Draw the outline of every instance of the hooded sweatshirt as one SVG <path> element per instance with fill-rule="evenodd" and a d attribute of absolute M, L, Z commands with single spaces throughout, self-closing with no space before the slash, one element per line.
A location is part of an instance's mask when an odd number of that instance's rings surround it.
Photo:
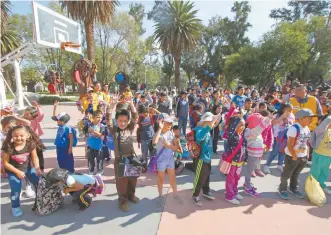
<path fill-rule="evenodd" d="M 212 140 L 210 132 L 211 131 L 211 127 L 209 126 L 201 127 L 203 126 L 198 126 L 194 129 L 195 131 L 195 136 L 196 140 L 199 145 L 201 149 L 200 154 L 200 159 L 204 161 L 205 163 L 209 163 L 211 162 L 211 158 L 213 155 Z"/>

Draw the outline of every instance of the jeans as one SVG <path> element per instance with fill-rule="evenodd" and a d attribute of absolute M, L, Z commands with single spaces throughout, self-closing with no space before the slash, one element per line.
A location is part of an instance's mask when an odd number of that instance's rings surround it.
<path fill-rule="evenodd" d="M 296 159 L 298 160 L 293 160 L 292 156 L 286 155 L 285 158 L 285 164 L 284 169 L 281 175 L 281 182 L 279 186 L 279 191 L 286 191 L 287 189 L 287 182 L 289 178 L 290 180 L 290 188 L 293 192 L 297 190 L 298 182 L 298 177 L 299 175 L 306 165 L 307 159 L 307 157 L 301 158 Z"/>
<path fill-rule="evenodd" d="M 230 171 L 228 175 L 227 173 L 226 180 L 226 198 L 227 200 L 231 200 L 235 198 L 238 193 L 238 183 L 240 179 L 240 175 L 242 167 L 240 167 L 232 165 L 230 169 Z"/>
<path fill-rule="evenodd" d="M 312 164 L 311 168 L 310 173 L 320 184 L 320 185 L 322 188 L 326 188 L 327 187 L 325 183 L 327 181 L 329 173 L 329 169 L 331 162 L 331 157 L 327 156 L 321 155 L 315 152 L 313 152 L 312 155 Z"/>
<path fill-rule="evenodd" d="M 103 157 L 102 150 L 96 150 L 89 147 L 88 148 L 87 153 L 89 165 L 89 170 L 90 172 L 94 172 L 95 164 L 95 158 L 97 161 L 97 172 L 100 173 L 103 171 Z"/>
<path fill-rule="evenodd" d="M 277 155 L 278 155 L 278 165 L 281 166 L 283 165 L 284 161 L 285 153 L 280 153 L 279 150 L 279 145 L 277 141 L 276 142 L 276 138 L 274 138 L 274 142 L 272 150 L 269 155 L 266 163 L 266 166 L 270 166 L 272 161 L 274 160 Z"/>
<path fill-rule="evenodd" d="M 150 158 L 152 153 L 149 150 L 149 148 L 152 144 L 152 140 L 141 140 L 141 150 L 143 159 L 147 162 L 149 156 Z"/>
<path fill-rule="evenodd" d="M 11 190 L 10 196 L 11 200 L 12 208 L 16 208 L 20 207 L 20 196 L 22 185 L 22 179 L 20 179 L 13 173 L 8 173 L 8 179 Z M 35 189 L 37 188 L 37 186 L 39 178 L 36 174 L 36 172 L 34 168 L 32 168 L 25 171 L 26 178 L 33 184 Z"/>
<path fill-rule="evenodd" d="M 184 117 L 179 117 L 178 122 L 179 129 L 181 130 L 184 135 L 186 135 L 187 121 L 188 117 L 186 116 Z"/>

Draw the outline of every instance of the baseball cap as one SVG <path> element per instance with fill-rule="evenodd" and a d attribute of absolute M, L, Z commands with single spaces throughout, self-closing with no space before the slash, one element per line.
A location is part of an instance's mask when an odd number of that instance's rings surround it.
<path fill-rule="evenodd" d="M 173 123 L 174 121 L 167 113 L 163 113 L 161 114 L 162 116 L 164 121 L 169 123 Z"/>
<path fill-rule="evenodd" d="M 52 120 L 57 121 L 61 121 L 66 123 L 70 120 L 70 116 L 66 113 L 65 112 L 61 112 L 61 113 L 57 115 L 52 117 Z"/>
<path fill-rule="evenodd" d="M 200 122 L 210 121 L 214 121 L 217 117 L 217 115 L 213 115 L 211 112 L 207 112 L 201 116 L 201 118 Z"/>
<path fill-rule="evenodd" d="M 318 115 L 314 115 L 312 111 L 308 109 L 305 108 L 300 110 L 295 114 L 295 118 L 298 119 L 300 119 L 306 117 L 318 117 Z"/>

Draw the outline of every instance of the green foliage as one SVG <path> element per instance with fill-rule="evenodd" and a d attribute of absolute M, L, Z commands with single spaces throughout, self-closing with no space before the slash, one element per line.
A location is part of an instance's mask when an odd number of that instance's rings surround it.
<path fill-rule="evenodd" d="M 76 102 L 78 99 L 78 97 L 71 97 L 52 95 L 41 95 L 38 102 L 42 105 L 53 105 L 56 100 L 58 100 L 60 102 Z"/>

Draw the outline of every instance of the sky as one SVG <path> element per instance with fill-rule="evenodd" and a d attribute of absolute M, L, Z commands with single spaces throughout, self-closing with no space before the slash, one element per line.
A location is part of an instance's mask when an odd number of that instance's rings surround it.
<path fill-rule="evenodd" d="M 250 1 L 251 8 L 251 12 L 248 19 L 252 26 L 248 31 L 247 36 L 253 41 L 258 41 L 264 33 L 268 32 L 272 27 L 277 22 L 269 17 L 271 10 L 277 8 L 286 7 L 287 3 L 287 0 L 266 0 L 264 1 Z M 208 24 L 208 20 L 214 16 L 218 15 L 222 17 L 233 17 L 231 10 L 234 1 L 223 1 L 220 0 L 216 1 L 194 1 L 196 8 L 198 11 L 198 16 L 203 22 L 206 26 Z M 12 1 L 13 6 L 12 9 L 12 13 L 27 14 L 32 13 L 32 8 L 31 1 Z M 152 20 L 148 20 L 145 18 L 143 22 L 143 27 L 147 30 L 143 36 L 145 38 L 153 34 L 154 31 L 153 26 L 154 24 Z M 132 1 L 120 1 L 121 5 L 117 9 L 120 11 L 129 11 L 129 6 Z M 152 9 L 155 1 L 135 1 L 140 2 L 145 6 L 146 12 Z M 47 5 L 50 1 L 36 1 L 43 5 Z"/>

